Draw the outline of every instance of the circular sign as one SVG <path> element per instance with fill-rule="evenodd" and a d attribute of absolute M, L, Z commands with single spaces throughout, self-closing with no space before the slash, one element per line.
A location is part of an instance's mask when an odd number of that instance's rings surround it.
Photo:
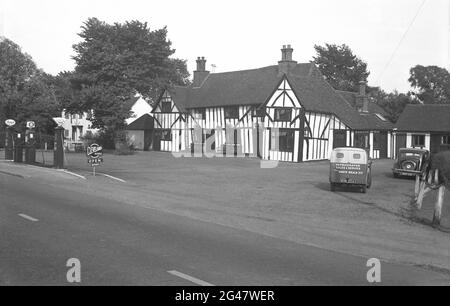
<path fill-rule="evenodd" d="M 98 158 L 102 157 L 103 153 L 103 151 L 102 153 L 103 148 L 97 144 L 91 144 L 87 149 L 87 155 L 91 158 Z"/>
<path fill-rule="evenodd" d="M 28 127 L 26 128 L 33 129 L 35 128 L 35 122 L 33 121 L 28 121 L 26 125 Z"/>
<path fill-rule="evenodd" d="M 11 127 L 12 125 L 13 127 L 16 123 L 15 120 L 11 119 L 9 119 L 5 121 L 5 124 Z"/>

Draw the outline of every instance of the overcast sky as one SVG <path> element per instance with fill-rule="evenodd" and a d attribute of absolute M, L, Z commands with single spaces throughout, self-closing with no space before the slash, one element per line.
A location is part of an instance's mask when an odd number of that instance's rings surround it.
<path fill-rule="evenodd" d="M 251 69 L 276 64 L 281 58 L 280 48 L 284 44 L 291 44 L 294 49 L 294 59 L 300 62 L 308 62 L 312 60 L 315 44 L 333 43 L 349 45 L 355 54 L 367 62 L 370 71 L 369 84 L 389 91 L 395 89 L 405 93 L 410 89 L 407 81 L 410 68 L 416 65 L 437 65 L 448 69 L 450 64 L 450 17 L 450 0 L 426 0 L 413 24 L 409 27 L 424 0 L 316 0 L 312 1 L 292 0 L 220 0 L 166 0 L 162 1 L 146 0 L 129 0 L 125 1 L 103 0 L 0 0 L 0 34 L 9 38 L 22 46 L 23 50 L 31 55 L 39 67 L 52 74 L 65 70 L 70 70 L 74 68 L 72 45 L 79 41 L 80 26 L 88 17 L 95 17 L 110 23 L 136 19 L 142 21 L 147 21 L 152 29 L 168 26 L 168 36 L 176 50 L 175 57 L 187 59 L 190 72 L 194 70 L 196 56 L 205 56 L 208 61 L 207 66 L 214 64 L 217 72 Z M 396 49 L 403 36 L 403 42 Z"/>

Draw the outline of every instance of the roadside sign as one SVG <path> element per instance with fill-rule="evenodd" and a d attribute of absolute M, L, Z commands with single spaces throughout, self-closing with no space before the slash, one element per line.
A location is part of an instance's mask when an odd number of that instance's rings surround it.
<path fill-rule="evenodd" d="M 95 167 L 100 165 L 103 161 L 103 147 L 97 144 L 91 144 L 87 149 L 88 162 L 93 168 L 93 174 L 95 177 Z"/>
<path fill-rule="evenodd" d="M 65 119 L 61 117 L 55 117 L 57 118 L 53 118 L 53 119 L 57 125 L 61 127 L 65 122 Z"/>
<path fill-rule="evenodd" d="M 100 158 L 103 156 L 103 148 L 97 144 L 91 144 L 87 149 L 87 153 L 88 157 L 93 159 Z"/>
<path fill-rule="evenodd" d="M 5 121 L 5 124 L 10 127 L 15 125 L 16 124 L 15 120 L 11 119 L 9 119 Z"/>
<path fill-rule="evenodd" d="M 28 127 L 26 128 L 33 129 L 35 128 L 35 122 L 33 121 L 28 121 L 26 125 Z"/>

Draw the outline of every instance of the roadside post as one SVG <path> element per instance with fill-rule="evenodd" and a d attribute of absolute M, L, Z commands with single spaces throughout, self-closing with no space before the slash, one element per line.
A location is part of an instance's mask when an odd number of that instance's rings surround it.
<path fill-rule="evenodd" d="M 103 148 L 97 144 L 93 143 L 95 144 L 91 144 L 87 149 L 87 152 L 88 162 L 91 166 L 93 169 L 93 176 L 96 176 L 96 167 L 102 164 L 103 162 Z"/>
<path fill-rule="evenodd" d="M 23 161 L 23 135 L 21 132 L 17 132 L 15 135 L 14 146 L 14 157 L 13 161 L 17 163 L 22 163 Z"/>
<path fill-rule="evenodd" d="M 13 119 L 9 119 L 5 121 L 6 126 L 7 125 L 5 141 L 5 160 L 13 160 L 14 158 L 14 143 L 13 139 L 14 135 L 13 127 L 16 123 Z"/>
<path fill-rule="evenodd" d="M 35 124 L 33 121 L 29 121 L 28 123 L 27 121 L 27 128 L 25 136 L 25 141 L 26 145 L 25 150 L 25 163 L 30 164 L 32 164 L 36 162 L 36 158 L 35 139 L 35 134 L 34 130 L 35 128 Z"/>
<path fill-rule="evenodd" d="M 63 169 L 64 167 L 64 143 L 63 139 L 64 135 L 64 128 L 60 126 L 59 126 L 55 128 L 55 136 L 54 157 L 54 167 L 58 169 Z"/>

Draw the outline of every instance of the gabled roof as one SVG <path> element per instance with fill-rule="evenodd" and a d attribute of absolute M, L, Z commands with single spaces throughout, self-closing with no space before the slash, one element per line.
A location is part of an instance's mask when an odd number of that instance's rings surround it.
<path fill-rule="evenodd" d="M 126 109 L 128 111 L 132 110 L 131 109 L 140 98 L 141 97 L 133 97 L 129 99 L 124 102 L 124 109 Z"/>
<path fill-rule="evenodd" d="M 144 114 L 144 115 L 134 121 L 126 127 L 126 130 L 150 130 L 154 129 L 154 118 L 148 114 Z"/>
<path fill-rule="evenodd" d="M 261 105 L 268 100 L 284 76 L 279 74 L 279 68 L 277 64 L 263 68 L 231 72 L 210 74 L 200 87 L 175 87 L 170 91 L 172 98 L 177 106 L 182 111 L 193 108 L 215 107 L 237 105 Z M 313 63 L 301 63 L 292 68 L 286 76 L 301 103 L 306 110 L 334 114 L 340 118 L 344 123 L 354 129 L 365 129 L 365 122 L 361 118 L 356 110 L 326 82 L 323 76 Z"/>
<path fill-rule="evenodd" d="M 450 104 L 428 104 L 424 105 L 420 104 L 408 104 L 400 116 L 395 126 L 399 131 L 412 132 L 443 132 L 450 133 Z"/>

